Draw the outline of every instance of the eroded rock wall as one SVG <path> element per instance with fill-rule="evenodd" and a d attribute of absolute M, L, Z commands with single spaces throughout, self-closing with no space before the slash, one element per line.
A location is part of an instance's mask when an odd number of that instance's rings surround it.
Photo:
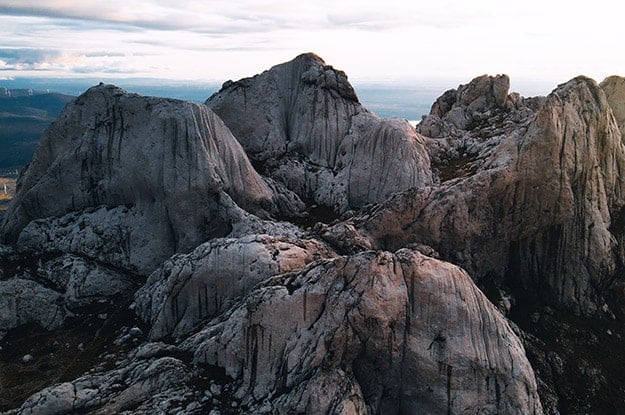
<path fill-rule="evenodd" d="M 2 237 L 9 242 L 16 242 L 21 232 L 34 220 L 60 217 L 71 213 L 105 206 L 120 229 L 120 238 L 113 240 L 115 244 L 139 251 L 137 255 L 128 255 L 144 273 L 175 252 L 186 252 L 208 239 L 227 235 L 242 208 L 260 216 L 296 214 L 303 206 L 297 196 L 274 184 L 268 185 L 252 167 L 244 151 L 221 120 L 206 107 L 188 102 L 138 96 L 112 86 L 101 85 L 92 88 L 68 105 L 59 118 L 45 133 L 34 159 L 20 180 L 20 189 L 2 225 Z M 90 213 L 77 221 L 87 222 L 94 216 Z"/>
<path fill-rule="evenodd" d="M 625 148 L 605 95 L 593 80 L 581 77 L 560 86 L 534 109 L 490 111 L 491 120 L 486 127 L 462 130 L 453 125 L 455 137 L 432 140 L 439 160 L 449 157 L 438 166 L 442 170 L 456 169 L 456 177 L 447 178 L 440 186 L 408 191 L 394 197 L 370 214 L 361 219 L 362 226 L 374 239 L 378 247 L 397 248 L 411 242 L 421 242 L 431 245 L 446 258 L 467 268 L 477 280 L 489 276 L 538 295 L 544 300 L 563 305 L 582 313 L 593 313 L 604 304 L 603 296 L 619 273 L 623 258 L 621 239 L 622 230 L 612 225 L 620 222 L 621 210 L 625 203 L 623 174 L 625 167 Z M 458 149 L 461 140 L 464 147 L 460 156 Z M 426 119 L 426 124 L 431 125 L 436 121 Z"/>
<path fill-rule="evenodd" d="M 303 54 L 291 61 L 274 67 L 254 77 L 225 83 L 221 90 L 207 100 L 206 104 L 222 118 L 253 160 L 264 165 L 265 172 L 283 183 L 302 197 L 333 208 L 339 213 L 373 203 L 379 203 L 397 191 L 423 186 L 431 182 L 429 160 L 423 140 L 405 120 L 383 120 L 362 107 L 344 72 L 334 69 L 314 54 Z"/>

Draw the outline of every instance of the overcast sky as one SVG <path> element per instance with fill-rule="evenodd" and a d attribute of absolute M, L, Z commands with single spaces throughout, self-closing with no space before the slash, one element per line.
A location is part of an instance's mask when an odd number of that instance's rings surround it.
<path fill-rule="evenodd" d="M 329 64 L 346 71 L 352 81 L 383 81 L 441 77 L 468 79 L 484 73 L 506 73 L 517 78 L 565 81 L 576 75 L 585 74 L 599 81 L 609 74 L 625 75 L 625 54 L 623 48 L 625 28 L 617 1 L 595 0 L 591 2 L 535 0 L 448 0 L 415 1 L 385 0 L 290 0 L 286 1 L 232 0 L 196 1 L 182 0 L 0 0 L 0 78 L 21 76 L 118 77 L 145 77 L 221 81 L 249 76 L 308 51 L 316 52 Z"/>

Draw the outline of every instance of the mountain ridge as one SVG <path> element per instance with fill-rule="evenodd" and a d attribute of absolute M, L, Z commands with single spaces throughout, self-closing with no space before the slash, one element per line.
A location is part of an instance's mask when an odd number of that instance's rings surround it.
<path fill-rule="evenodd" d="M 29 344 L 21 329 L 35 325 L 52 337 L 85 321 L 109 333 L 92 353 L 87 372 L 65 378 L 51 377 L 46 389 L 9 389 L 0 406 L 11 414 L 50 413 L 243 413 L 507 413 L 527 414 L 618 411 L 625 408 L 618 367 L 597 355 L 622 351 L 625 333 L 622 271 L 625 147 L 621 130 L 621 78 L 611 78 L 600 84 L 581 76 L 559 86 L 548 97 L 525 98 L 510 92 L 508 76 L 482 76 L 442 94 L 415 130 L 403 120 L 382 120 L 361 106 L 346 76 L 313 54 L 304 54 L 253 77 L 227 83 L 203 105 L 139 96 L 108 85 L 95 86 L 72 102 L 48 130 L 33 160 L 20 179 L 16 196 L 0 229 L 5 245 L 0 245 L 0 341 L 10 356 L 17 356 L 8 341 Z M 333 210 L 336 220 L 304 226 L 276 219 L 312 215 L 320 205 Z M 22 363 L 0 359 L 0 376 L 40 364 L 41 356 L 24 357 Z"/>

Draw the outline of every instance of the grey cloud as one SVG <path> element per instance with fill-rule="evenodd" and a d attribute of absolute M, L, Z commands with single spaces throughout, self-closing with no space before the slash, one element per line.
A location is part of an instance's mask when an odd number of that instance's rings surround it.
<path fill-rule="evenodd" d="M 51 72 L 51 69 L 47 68 L 44 68 L 33 66 L 17 65 L 1 66 L 0 64 L 0 72 L 20 71 L 29 70 L 27 71 L 38 72 Z"/>
<path fill-rule="evenodd" d="M 460 13 L 441 13 L 438 11 L 433 11 L 419 10 L 413 7 L 402 10 L 395 10 L 391 13 L 374 9 L 353 11 L 349 10 L 335 11 L 326 15 L 327 22 L 330 27 L 349 28 L 373 31 L 382 31 L 415 26 L 430 27 L 442 29 L 460 27 L 481 22 L 486 17 L 477 12 L 464 11 Z"/>
<path fill-rule="evenodd" d="M 68 13 L 62 10 L 56 10 L 53 8 L 44 6 L 40 7 L 24 6 L 11 4 L 7 5 L 0 3 L 0 14 L 14 16 L 25 16 L 67 18 L 77 18 L 93 20 L 101 20 L 85 16 L 81 16 L 74 13 Z"/>
<path fill-rule="evenodd" d="M 30 66 L 49 62 L 61 56 L 61 52 L 57 50 L 47 49 L 16 48 L 14 49 L 0 49 L 0 60 L 4 61 L 6 65 L 23 65 Z"/>
<path fill-rule="evenodd" d="M 27 17 L 44 17 L 52 20 L 52 26 L 60 27 L 82 31 L 100 30 L 105 29 L 129 32 L 137 32 L 142 28 L 127 22 L 110 20 L 94 15 L 74 13 L 66 13 L 61 10 L 55 10 L 47 8 L 38 9 L 34 7 L 8 7 L 0 5 L 0 15 Z"/>
<path fill-rule="evenodd" d="M 96 52 L 88 52 L 83 54 L 84 56 L 88 58 L 109 57 L 124 57 L 127 55 L 123 53 L 110 52 L 102 51 L 98 51 Z"/>
<path fill-rule="evenodd" d="M 71 69 L 71 72 L 81 74 L 86 74 L 98 72 L 100 73 L 115 74 L 132 74 L 136 72 L 135 70 L 125 69 L 119 68 L 115 68 L 108 66 L 100 65 L 98 66 L 87 66 L 75 67 Z"/>
<path fill-rule="evenodd" d="M 360 14 L 336 13 L 327 15 L 327 20 L 330 26 L 345 28 L 345 27 L 358 29 L 377 30 L 379 31 L 391 29 L 397 26 L 398 22 L 397 19 L 384 18 L 373 14 L 369 15 L 365 14 Z"/>
<path fill-rule="evenodd" d="M 159 46 L 158 47 L 164 46 L 168 46 L 169 44 L 170 43 L 164 40 L 134 40 L 128 43 L 138 45 Z"/>
<path fill-rule="evenodd" d="M 52 49 L 6 48 L 0 50 L 0 71 L 4 72 L 9 71 L 56 71 L 60 69 L 76 73 L 84 74 L 96 72 L 115 74 L 130 74 L 137 71 L 122 67 L 126 54 L 113 52 L 101 51 L 93 51 L 85 53 L 76 52 L 73 56 Z M 80 58 L 80 64 L 70 63 L 66 63 L 66 59 L 72 60 L 72 58 Z M 134 54 L 133 57 L 142 56 L 148 56 L 145 54 Z"/>
<path fill-rule="evenodd" d="M 39 7 L 33 6 L 10 5 L 8 6 L 0 4 L 0 14 L 14 16 L 39 17 L 51 18 L 56 20 L 56 24 L 60 26 L 82 30 L 113 29 L 123 31 L 137 31 L 138 28 L 149 29 L 169 30 L 178 26 L 169 24 L 167 21 L 160 22 L 136 20 L 124 20 L 106 17 L 107 14 L 86 12 L 81 10 L 69 10 L 43 5 Z"/>
<path fill-rule="evenodd" d="M 187 45 L 173 44 L 167 41 L 134 41 L 130 44 L 156 46 L 161 47 L 174 48 L 178 50 L 182 50 L 196 52 L 221 52 L 234 51 L 241 52 L 248 51 L 253 52 L 260 51 L 264 51 L 268 49 L 274 50 L 289 50 L 290 48 L 277 45 L 268 41 L 266 42 L 259 42 L 252 44 L 243 45 L 239 44 L 234 45 L 224 44 L 220 44 L 211 46 L 203 45 Z"/>
<path fill-rule="evenodd" d="M 13 2 L 0 0 L 0 14 L 16 16 L 31 16 L 58 19 L 56 24 L 65 27 L 73 27 L 80 30 L 111 29 L 122 31 L 136 31 L 140 29 L 164 31 L 177 30 L 185 30 L 199 33 L 214 34 L 228 34 L 266 32 L 281 28 L 292 27 L 288 19 L 273 15 L 254 13 L 244 13 L 240 11 L 216 11 L 209 13 L 196 12 L 192 9 L 185 10 L 172 7 L 171 12 L 151 19 L 135 18 L 109 10 L 101 10 L 83 7 L 79 8 L 64 7 L 51 4 L 33 4 L 29 2 L 17 4 Z"/>
<path fill-rule="evenodd" d="M 442 14 L 440 8 L 423 8 L 411 3 L 397 2 L 396 7 L 383 7 L 379 4 L 351 2 L 353 6 L 349 6 L 349 2 L 337 2 L 337 7 L 324 7 L 323 3 L 329 6 L 330 2 L 311 3 L 305 2 L 285 8 L 283 2 L 263 3 L 247 0 L 214 0 L 210 2 L 152 0 L 143 13 L 137 13 L 137 9 L 115 0 L 103 2 L 92 0 L 41 1 L 37 0 L 0 0 L 0 14 L 23 16 L 34 16 L 61 19 L 64 26 L 78 25 L 82 31 L 100 27 L 123 31 L 151 30 L 164 31 L 187 31 L 212 35 L 246 33 L 259 33 L 281 30 L 305 28 L 309 30 L 321 29 L 346 28 L 369 31 L 382 31 L 418 25 L 429 27 L 446 28 L 463 26 L 484 17 L 476 10 L 450 11 Z"/>

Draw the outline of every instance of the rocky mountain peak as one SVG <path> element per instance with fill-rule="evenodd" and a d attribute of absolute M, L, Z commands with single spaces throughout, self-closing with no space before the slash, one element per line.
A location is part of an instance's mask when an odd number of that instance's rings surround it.
<path fill-rule="evenodd" d="M 582 76 L 559 86 L 547 97 L 525 99 L 509 91 L 509 77 L 483 75 L 442 95 L 416 129 L 402 119 L 383 120 L 360 105 L 346 75 L 313 54 L 304 54 L 253 77 L 227 83 L 203 105 L 131 94 L 111 85 L 96 85 L 72 102 L 44 135 L 34 160 L 22 175 L 18 193 L 0 230 L 8 246 L 0 245 L 0 406 L 11 414 L 79 413 L 176 413 L 187 415 L 210 413 L 323 413 L 336 414 L 419 413 L 547 414 L 569 413 L 617 413 L 625 411 L 620 379 L 625 368 L 619 357 L 624 347 L 625 146 L 619 128 L 622 78 L 610 78 L 600 85 Z M 47 379 L 48 387 L 13 384 L 24 373 Z M 296 222 L 292 216 L 323 209 L 328 211 Z M 67 373 L 65 365 L 85 361 Z"/>
<path fill-rule="evenodd" d="M 515 285 L 521 284 L 530 293 L 537 287 L 554 304 L 567 306 L 579 313 L 593 313 L 601 307 L 606 291 L 601 281 L 607 275 L 618 276 L 622 255 L 619 240 L 622 231 L 610 225 L 620 220 L 625 192 L 625 149 L 605 95 L 595 82 L 585 77 L 579 77 L 557 87 L 534 111 L 527 108 L 511 111 L 499 122 L 502 127 L 493 132 L 488 128 L 476 128 L 468 132 L 460 131 L 458 138 L 438 138 L 428 142 L 438 154 L 442 171 L 449 176 L 451 168 L 459 170 L 453 179 L 425 192 L 408 192 L 393 202 L 407 210 L 405 215 L 393 209 L 379 209 L 381 217 L 401 217 L 404 223 L 397 235 L 388 235 L 391 226 L 381 223 L 379 244 L 398 240 L 399 235 L 428 244 L 453 262 L 459 262 L 479 280 L 481 276 L 497 277 L 504 281 L 510 277 Z M 451 111 L 438 121 L 439 131 L 458 131 Z M 464 156 L 443 159 L 441 155 L 452 155 L 464 150 Z M 371 219 L 366 227 L 376 226 Z"/>
<path fill-rule="evenodd" d="M 383 120 L 368 111 L 359 104 L 357 97 L 344 72 L 331 68 L 315 55 L 303 54 L 289 62 L 275 66 L 259 75 L 228 84 L 204 103 L 223 119 L 252 159 L 262 164 L 263 172 L 295 192 L 303 199 L 312 199 L 318 204 L 327 206 L 340 213 L 350 209 L 381 201 L 396 191 L 430 183 L 429 160 L 422 140 L 405 120 Z M 388 173 L 383 180 L 370 188 L 373 171 L 380 169 Z M 395 154 L 401 157 L 400 164 L 393 158 L 385 158 L 384 154 Z"/>
<path fill-rule="evenodd" d="M 491 105 L 498 107 L 503 107 L 507 99 L 510 84 L 510 80 L 507 74 L 493 76 L 483 75 L 474 79 L 468 84 L 458 88 L 458 104 L 470 107 L 479 108 Z"/>
<path fill-rule="evenodd" d="M 277 75 L 285 80 L 284 75 L 289 74 L 292 84 L 286 86 L 290 89 L 298 90 L 303 85 L 309 85 L 315 88 L 321 88 L 330 92 L 337 97 L 358 103 L 358 99 L 354 90 L 347 78 L 345 72 L 335 69 L 331 65 L 327 65 L 323 59 L 314 53 L 305 53 L 298 56 L 291 61 L 274 66 L 265 72 L 275 72 L 281 75 Z M 218 92 L 208 99 L 207 103 L 214 101 L 223 91 L 241 88 L 247 88 L 251 86 L 257 76 L 236 81 L 228 81 L 222 85 L 222 90 Z"/>
<path fill-rule="evenodd" d="M 91 88 L 67 106 L 61 115 L 44 134 L 35 157 L 20 181 L 20 190 L 6 215 L 1 234 L 6 242 L 36 238 L 40 230 L 33 222 L 39 219 L 60 218 L 66 215 L 100 208 L 121 210 L 115 215 L 120 221 L 120 229 L 128 227 L 123 233 L 132 240 L 133 251 L 141 247 L 136 256 L 131 252 L 126 253 L 140 270 L 149 269 L 173 253 L 191 249 L 207 238 L 227 235 L 241 209 L 261 215 L 293 213 L 297 210 L 297 197 L 286 191 L 281 196 L 254 170 L 242 148 L 221 120 L 205 106 L 188 102 L 129 94 L 116 86 L 102 84 Z M 29 223 L 33 223 L 28 234 L 19 235 Z"/>
<path fill-rule="evenodd" d="M 295 58 L 294 57 L 293 61 L 303 60 L 306 61 L 315 62 L 322 65 L 326 66 L 325 60 L 314 52 L 307 52 L 299 55 Z"/>
<path fill-rule="evenodd" d="M 581 75 L 572 79 L 565 83 L 559 85 L 547 98 L 553 99 L 558 98 L 571 101 L 570 103 L 578 106 L 585 105 L 595 106 L 598 111 L 604 111 L 608 106 L 606 95 L 600 86 L 592 79 L 586 76 Z M 575 100 L 583 100 L 578 102 Z"/>
<path fill-rule="evenodd" d="M 461 85 L 456 89 L 446 91 L 433 105 L 430 114 L 441 118 L 451 111 L 455 108 L 462 108 L 467 111 L 475 112 L 479 111 L 483 111 L 490 108 L 503 108 L 508 96 L 510 81 L 508 75 L 503 75 L 491 76 L 485 75 L 475 78 L 468 84 Z"/>
<path fill-rule="evenodd" d="M 275 66 L 259 75 L 226 84 L 222 90 L 210 97 L 205 103 L 223 119 L 253 159 L 265 161 L 296 151 L 310 158 L 315 163 L 331 167 L 335 164 L 339 145 L 348 128 L 348 119 L 359 111 L 358 101 L 352 88 L 343 72 L 334 70 L 314 54 L 303 54 L 288 62 Z M 324 129 L 316 125 L 316 120 L 324 118 L 328 123 Z"/>
<path fill-rule="evenodd" d="M 100 82 L 99 84 L 89 88 L 82 94 L 80 95 L 80 99 L 87 100 L 93 97 L 93 95 L 98 94 L 114 97 L 115 96 L 121 96 L 129 93 L 123 89 L 112 84 L 107 84 Z"/>
<path fill-rule="evenodd" d="M 299 56 L 293 60 L 293 64 L 298 65 L 300 61 L 302 66 L 301 80 L 303 83 L 311 85 L 318 88 L 322 88 L 329 91 L 333 94 L 345 99 L 358 103 L 359 101 L 353 88 L 349 82 L 345 72 L 338 70 L 329 65 L 326 65 L 324 61 L 316 55 L 312 54 L 305 54 Z"/>
<path fill-rule="evenodd" d="M 471 120 L 471 115 L 474 113 L 484 112 L 489 109 L 503 109 L 507 101 L 510 82 L 508 75 L 501 75 L 493 76 L 483 75 L 475 78 L 469 84 L 461 85 L 456 89 L 449 90 L 436 100 L 431 109 L 430 114 L 440 118 L 447 118 L 454 121 L 461 117 L 465 118 L 467 122 L 458 122 L 457 128 L 465 128 L 467 123 Z"/>

